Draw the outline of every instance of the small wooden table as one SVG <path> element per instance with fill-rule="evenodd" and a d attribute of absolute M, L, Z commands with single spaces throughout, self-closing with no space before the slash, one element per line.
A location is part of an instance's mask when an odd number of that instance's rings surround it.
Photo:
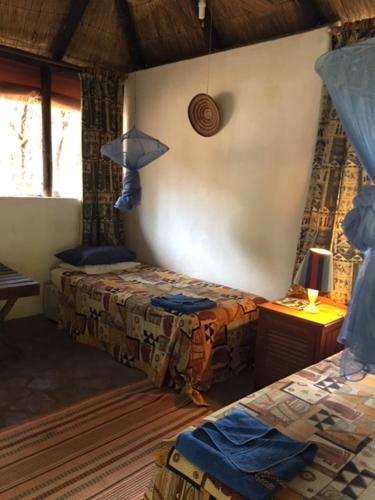
<path fill-rule="evenodd" d="M 295 310 L 279 304 L 271 302 L 259 305 L 260 313 L 257 336 L 255 362 L 255 383 L 257 389 L 261 388 L 334 354 L 343 348 L 336 340 L 342 325 L 346 312 L 346 307 L 323 297 L 319 297 L 320 304 L 318 308 L 320 313 L 313 314 Z"/>
<path fill-rule="evenodd" d="M 4 321 L 6 317 L 16 302 L 18 298 L 37 296 L 40 292 L 40 284 L 37 282 L 20 274 L 4 265 L 0 263 L 0 301 L 3 300 L 7 301 L 0 311 L 0 322 Z"/>

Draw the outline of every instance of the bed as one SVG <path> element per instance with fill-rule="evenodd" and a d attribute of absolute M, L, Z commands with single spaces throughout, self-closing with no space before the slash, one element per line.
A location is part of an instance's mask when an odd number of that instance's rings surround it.
<path fill-rule="evenodd" d="M 250 395 L 227 407 L 205 418 L 205 420 L 215 420 L 227 414 L 235 408 L 241 408 L 267 423 L 278 428 L 281 432 L 294 439 L 317 442 L 318 452 L 312 464 L 290 482 L 276 495 L 276 499 L 289 500 L 316 499 L 321 500 L 348 500 L 356 498 L 363 500 L 373 500 L 375 496 L 375 375 L 368 375 L 359 382 L 346 381 L 337 375 L 341 352 L 332 357 L 322 361 Z M 174 448 L 175 438 L 163 443 L 156 458 L 153 479 L 143 499 L 151 500 L 189 498 L 193 500 L 214 498 L 220 500 L 238 500 L 242 497 L 216 481 L 182 457 Z"/>
<path fill-rule="evenodd" d="M 167 384 L 177 390 L 186 392 L 196 404 L 205 404 L 201 392 L 215 383 L 238 373 L 253 360 L 255 343 L 256 321 L 258 317 L 258 304 L 264 302 L 263 298 L 223 286 L 217 285 L 147 265 L 140 265 L 125 272 L 91 276 L 58 268 L 52 271 L 51 280 L 59 289 L 59 323 L 75 340 L 109 352 L 115 359 L 126 365 L 143 370 L 157 387 Z M 151 297 L 178 293 L 198 297 L 204 297 L 214 300 L 217 304 L 216 308 L 192 314 L 175 315 L 150 304 Z"/>

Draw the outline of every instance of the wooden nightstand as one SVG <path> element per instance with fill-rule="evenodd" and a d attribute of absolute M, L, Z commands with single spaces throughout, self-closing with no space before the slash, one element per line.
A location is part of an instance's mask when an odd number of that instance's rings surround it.
<path fill-rule="evenodd" d="M 296 310 L 271 302 L 264 303 L 259 306 L 260 314 L 258 322 L 255 362 L 255 382 L 256 388 L 260 388 L 289 375 L 321 360 L 339 351 L 342 347 L 336 340 L 342 325 L 346 311 L 346 307 L 335 303 L 328 299 L 319 297 L 320 304 L 318 307 L 320 312 L 316 314 L 311 314 Z"/>

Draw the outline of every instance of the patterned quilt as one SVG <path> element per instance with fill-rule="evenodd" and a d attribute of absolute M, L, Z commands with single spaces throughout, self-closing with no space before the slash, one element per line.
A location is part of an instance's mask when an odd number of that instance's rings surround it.
<path fill-rule="evenodd" d="M 126 272 L 92 276 L 70 271 L 64 272 L 61 279 L 62 290 L 60 294 L 60 326 L 68 331 L 73 338 L 80 342 L 94 346 L 108 352 L 117 360 L 129 366 L 143 370 L 154 384 L 159 387 L 166 383 L 178 390 L 183 390 L 198 404 L 205 404 L 200 391 L 209 388 L 211 384 L 238 372 L 253 359 L 255 339 L 255 321 L 258 317 L 257 304 L 264 302 L 262 298 L 223 286 L 212 284 L 151 266 L 142 265 Z M 188 296 L 205 297 L 214 300 L 217 304 L 216 308 L 188 315 L 174 315 L 150 304 L 151 297 L 182 293 Z"/>
<path fill-rule="evenodd" d="M 241 408 L 277 428 L 289 437 L 304 441 L 312 441 L 318 444 L 318 452 L 313 464 L 287 484 L 275 497 L 280 500 L 300 500 L 305 499 L 328 500 L 348 500 L 352 499 L 371 500 L 375 498 L 375 375 L 368 375 L 360 382 L 350 382 L 338 377 L 338 367 L 341 353 L 339 353 L 250 395 L 227 407 L 205 418 L 205 420 L 215 420 L 227 414 L 235 407 Z M 242 497 L 211 478 L 204 472 L 183 458 L 174 448 L 175 439 L 163 443 L 157 457 L 154 476 L 151 484 L 145 495 L 144 500 L 177 499 L 202 500 L 216 499 L 221 500 L 240 500 Z"/>

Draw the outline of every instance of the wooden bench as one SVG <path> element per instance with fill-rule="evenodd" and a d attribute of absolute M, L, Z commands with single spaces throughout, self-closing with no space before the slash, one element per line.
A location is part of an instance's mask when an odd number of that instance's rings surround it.
<path fill-rule="evenodd" d="M 0 322 L 4 320 L 16 302 L 18 298 L 37 296 L 40 292 L 40 284 L 37 282 L 20 274 L 4 265 L 0 263 L 0 301 L 5 300 L 7 301 L 0 311 Z"/>

